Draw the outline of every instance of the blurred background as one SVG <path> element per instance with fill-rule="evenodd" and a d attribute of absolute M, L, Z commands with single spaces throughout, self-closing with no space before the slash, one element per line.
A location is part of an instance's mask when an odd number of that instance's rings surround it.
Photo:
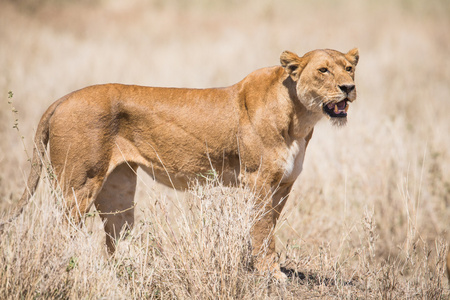
<path fill-rule="evenodd" d="M 120 0 L 116 1 L 0 0 L 0 210 L 5 213 L 20 197 L 29 168 L 25 148 L 30 154 L 35 129 L 42 114 L 51 103 L 69 92 L 89 85 L 112 82 L 156 86 L 200 88 L 226 86 L 236 83 L 256 69 L 279 64 L 279 55 L 286 49 L 301 55 L 316 48 L 330 48 L 345 52 L 357 46 L 360 51 L 360 61 L 356 73 L 358 100 L 350 106 L 348 126 L 334 129 L 325 119 L 319 122 L 307 152 L 304 168 L 286 208 L 279 230 L 279 246 L 282 251 L 287 240 L 297 240 L 303 247 L 315 249 L 324 245 L 332 249 L 351 249 L 353 243 L 360 242 L 361 223 L 368 214 L 376 223 L 377 257 L 384 258 L 400 252 L 405 243 L 420 241 L 433 245 L 437 239 L 450 239 L 450 117 L 450 0 L 401 0 L 397 1 L 325 0 L 304 1 L 284 0 L 217 1 L 201 0 Z M 148 193 L 139 192 L 138 205 L 144 208 Z M 8 99 L 9 90 L 14 96 Z"/>

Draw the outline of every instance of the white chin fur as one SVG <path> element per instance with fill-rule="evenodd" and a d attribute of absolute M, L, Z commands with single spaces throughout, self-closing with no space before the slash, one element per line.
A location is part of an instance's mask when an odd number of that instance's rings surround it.
<path fill-rule="evenodd" d="M 347 120 L 346 116 L 345 118 L 330 118 L 330 121 L 333 126 L 341 127 L 346 125 L 347 121 Z"/>

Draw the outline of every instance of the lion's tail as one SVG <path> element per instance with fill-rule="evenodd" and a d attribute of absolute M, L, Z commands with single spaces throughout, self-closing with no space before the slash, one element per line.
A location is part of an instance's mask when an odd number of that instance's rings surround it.
<path fill-rule="evenodd" d="M 449 249 L 448 251 L 446 263 L 447 273 L 449 284 L 450 286 L 450 243 L 449 245 Z"/>
<path fill-rule="evenodd" d="M 25 206 L 26 206 L 36 190 L 41 176 L 43 164 L 43 160 L 45 156 L 46 149 L 49 139 L 49 122 L 59 104 L 67 98 L 63 97 L 51 105 L 43 115 L 38 125 L 34 140 L 34 145 L 33 154 L 31 162 L 31 169 L 26 186 L 17 206 L 13 211 L 12 215 L 6 223 L 0 223 L 0 233 L 3 232 L 5 224 L 9 223 L 18 217 L 22 212 Z"/>

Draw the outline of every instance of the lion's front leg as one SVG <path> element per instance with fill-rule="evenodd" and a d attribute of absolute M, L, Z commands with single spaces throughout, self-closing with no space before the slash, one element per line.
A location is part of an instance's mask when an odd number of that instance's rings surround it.
<path fill-rule="evenodd" d="M 254 267 L 262 274 L 269 272 L 272 273 L 279 271 L 279 267 L 277 263 L 275 248 L 274 229 L 275 226 L 272 211 L 266 208 L 261 208 L 258 213 L 256 221 L 252 229 L 252 254 L 254 258 Z"/>
<path fill-rule="evenodd" d="M 276 223 L 286 202 L 288 196 L 291 189 L 292 185 L 280 187 L 274 192 L 264 194 L 263 192 L 259 197 L 257 208 L 257 218 L 252 230 L 253 255 L 255 259 L 254 267 L 262 274 L 269 272 L 274 277 L 279 280 L 285 280 L 285 275 L 281 272 L 275 247 L 274 231 L 276 226 Z"/>

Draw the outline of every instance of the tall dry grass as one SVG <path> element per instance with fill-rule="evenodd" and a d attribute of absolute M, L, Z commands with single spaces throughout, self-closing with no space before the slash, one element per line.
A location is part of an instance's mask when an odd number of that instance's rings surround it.
<path fill-rule="evenodd" d="M 223 187 L 216 181 L 210 181 L 207 185 L 195 186 L 190 193 L 178 201 L 167 201 L 164 196 L 150 199 L 144 218 L 136 225 L 134 230 L 120 241 L 118 252 L 111 259 L 106 255 L 102 238 L 92 230 L 94 226 L 88 216 L 82 228 L 69 224 L 65 219 L 63 200 L 58 195 L 58 191 L 52 190 L 47 183 L 37 196 L 37 200 L 8 229 L 0 241 L 1 259 L 0 294 L 9 299 L 27 298 L 107 298 L 114 299 L 145 298 L 210 299 L 251 298 L 256 295 L 264 296 L 269 280 L 251 272 L 250 230 L 254 220 L 253 204 L 254 196 L 250 191 Z M 176 217 L 167 210 L 170 203 L 176 212 Z M 57 202 L 47 201 L 51 196 L 56 196 Z"/>
<path fill-rule="evenodd" d="M 175 193 L 154 183 L 142 174 L 136 199 L 138 219 L 137 226 L 120 244 L 120 251 L 114 259 L 105 258 L 101 223 L 94 212 L 82 229 L 66 225 L 62 211 L 63 199 L 45 182 L 25 212 L 0 236 L 0 296 L 5 299 L 28 298 L 223 298 L 337 298 L 402 299 L 407 298 L 446 299 L 450 296 L 443 269 L 444 256 L 450 236 L 450 163 L 449 142 L 450 48 L 450 2 L 443 0 L 419 1 L 246 1 L 130 1 L 60 2 L 4 1 L 0 3 L 0 95 L 4 95 L 0 105 L 0 206 L 3 216 L 13 207 L 21 194 L 29 167 L 21 136 L 28 152 L 31 148 L 33 132 L 42 113 L 51 102 L 70 91 L 95 83 L 116 82 L 161 86 L 206 87 L 232 85 L 257 68 L 278 64 L 278 58 L 283 49 L 301 53 L 318 48 L 331 48 L 346 51 L 357 45 L 362 53 L 356 76 L 358 99 L 350 108 L 349 122 L 345 128 L 334 129 L 324 120 L 317 125 L 306 155 L 304 170 L 296 184 L 277 229 L 277 243 L 281 263 L 291 277 L 284 286 L 249 271 L 248 231 L 252 219 L 248 206 L 252 198 L 250 191 L 232 190 L 214 183 L 206 187 L 196 187 L 186 195 Z M 8 91 L 13 91 L 12 106 L 19 110 L 17 115 L 7 103 Z M 13 128 L 17 118 L 19 131 Z"/>

